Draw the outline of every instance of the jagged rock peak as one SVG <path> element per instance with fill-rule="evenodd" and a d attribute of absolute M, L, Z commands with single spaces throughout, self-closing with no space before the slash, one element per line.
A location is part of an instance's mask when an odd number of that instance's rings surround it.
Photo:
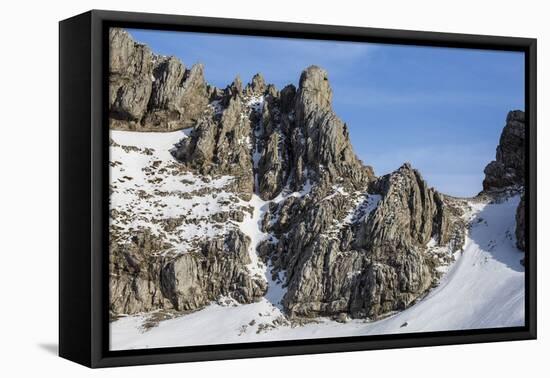
<path fill-rule="evenodd" d="M 506 120 L 506 124 L 502 132 L 499 143 L 496 150 L 496 159 L 487 165 L 484 170 L 485 176 L 483 183 L 483 187 L 484 191 L 491 191 L 516 186 L 523 186 L 525 183 L 525 139 L 526 135 L 525 124 L 525 113 L 519 110 L 509 111 Z"/>
<path fill-rule="evenodd" d="M 332 99 L 332 91 L 329 84 L 327 71 L 317 66 L 310 66 L 302 72 L 299 83 L 299 87 L 294 95 L 294 87 L 286 87 L 281 93 L 283 108 L 287 107 L 294 102 L 294 121 L 299 133 L 299 139 L 302 143 L 298 152 L 292 155 L 300 157 L 294 166 L 298 167 L 296 173 L 303 171 L 313 172 L 318 180 L 324 182 L 329 186 L 341 178 L 345 178 L 355 187 L 360 187 L 370 180 L 374 175 L 372 168 L 364 166 L 355 155 L 351 143 L 347 126 L 334 112 L 331 105 Z M 304 184 L 304 178 L 296 177 L 296 182 Z"/>
<path fill-rule="evenodd" d="M 154 55 L 147 46 L 135 42 L 125 30 L 117 28 L 111 28 L 109 37 L 110 51 L 110 127 L 114 129 L 150 131 L 164 131 L 181 129 L 193 126 L 208 104 L 209 93 L 204 77 L 204 67 L 200 64 L 195 64 L 191 69 L 187 69 L 183 63 L 175 57 L 167 57 Z"/>
<path fill-rule="evenodd" d="M 243 86 L 242 81 L 239 75 L 237 75 L 231 84 L 224 89 L 222 99 L 221 97 L 221 102 L 224 107 L 228 107 L 230 100 L 243 95 Z"/>
<path fill-rule="evenodd" d="M 190 70 L 186 70 L 184 78 L 183 86 L 188 87 L 193 84 L 197 83 L 201 83 L 205 82 L 204 73 L 204 65 L 201 63 L 197 63 L 192 66 Z"/>
<path fill-rule="evenodd" d="M 404 162 L 398 169 L 391 173 L 386 176 L 391 178 L 406 175 L 416 174 L 420 175 L 420 173 L 414 168 L 410 162 Z"/>
<path fill-rule="evenodd" d="M 299 85 L 299 90 L 298 88 L 299 95 L 303 100 L 306 113 L 312 110 L 309 106 L 313 106 L 318 107 L 321 111 L 330 109 L 332 102 L 332 90 L 329 83 L 327 71 L 317 66 L 313 65 L 305 69 L 300 76 Z"/>
<path fill-rule="evenodd" d="M 110 30 L 109 39 L 110 46 L 109 65 L 109 94 L 110 116 L 114 119 L 127 121 L 130 124 L 139 122 L 145 113 L 151 92 L 153 63 L 153 55 L 147 46 L 142 45 L 135 43 L 127 32 L 122 29 L 114 28 Z"/>
<path fill-rule="evenodd" d="M 245 90 L 245 93 L 250 96 L 255 95 L 261 95 L 265 93 L 267 89 L 267 85 L 261 73 L 256 73 L 253 77 L 251 81 L 247 86 Z"/>
<path fill-rule="evenodd" d="M 110 55 L 110 71 L 111 75 L 124 75 L 127 77 L 134 75 L 139 75 L 149 70 L 152 62 L 153 54 L 147 46 L 136 42 L 132 39 L 128 32 L 123 29 L 115 28 L 110 29 L 109 39 L 110 47 L 113 51 Z"/>
<path fill-rule="evenodd" d="M 355 317 L 367 317 L 374 319 L 390 312 L 404 309 L 427 292 L 438 280 L 439 274 L 436 268 L 441 263 L 439 258 L 450 259 L 446 249 L 453 251 L 461 248 L 464 242 L 464 225 L 459 209 L 428 185 L 410 164 L 405 164 L 394 172 L 379 178 L 368 186 L 369 192 L 356 199 L 348 194 L 328 196 L 318 190 L 302 200 L 292 197 L 273 208 L 265 223 L 269 231 L 275 234 L 277 242 L 262 245 L 266 254 L 271 256 L 274 265 L 287 273 L 288 290 L 283 304 L 291 316 L 335 316 L 343 312 Z M 441 255 L 437 256 L 427 250 L 435 246 L 441 247 Z"/>
<path fill-rule="evenodd" d="M 366 225 L 363 241 L 365 242 L 364 246 L 371 248 L 377 245 L 388 242 L 411 247 L 415 245 L 425 246 L 432 237 L 442 245 L 448 243 L 450 236 L 449 220 L 450 216 L 446 210 L 446 206 L 442 195 L 429 186 L 418 171 L 412 167 L 410 163 L 404 163 L 400 168 L 393 172 L 380 178 L 373 183 L 372 190 L 380 194 L 382 199 L 375 213 Z"/>
<path fill-rule="evenodd" d="M 234 93 L 242 93 L 242 90 L 243 86 L 242 81 L 240 77 L 240 75 L 237 75 L 229 87 L 233 92 Z"/>
<path fill-rule="evenodd" d="M 203 66 L 195 65 L 190 70 L 175 58 L 157 57 L 141 45 L 135 43 L 122 31 L 113 45 L 120 46 L 120 57 L 115 54 L 112 66 L 115 99 L 111 114 L 122 124 L 143 129 L 149 125 L 181 127 L 184 118 L 195 128 L 171 150 L 178 163 L 174 174 L 190 170 L 204 176 L 230 175 L 235 179 L 222 189 L 234 195 L 228 202 L 249 201 L 255 193 L 265 200 L 278 199 L 268 204 L 268 211 L 260 222 L 263 232 L 273 235 L 258 245 L 258 255 L 273 267 L 272 274 L 284 271 L 286 294 L 282 303 L 289 315 L 306 316 L 349 314 L 353 316 L 375 318 L 411 305 L 436 282 L 439 261 L 428 249 L 428 244 L 456 247 L 462 245 L 465 226 L 446 198 L 429 186 L 408 162 L 391 174 L 376 179 L 371 168 L 362 164 L 353 151 L 348 128 L 332 109 L 332 92 L 326 70 L 312 65 L 301 73 L 298 88 L 288 85 L 279 92 L 258 73 L 244 89 L 239 76 L 224 90 L 204 85 Z M 228 295 L 243 303 L 249 303 L 262 297 L 267 289 L 264 280 L 250 274 L 248 269 L 250 240 L 237 229 L 221 238 L 206 239 L 194 246 L 195 251 L 178 256 L 162 255 L 162 239 L 147 234 L 135 242 L 111 246 L 112 274 L 123 278 L 112 283 L 113 302 L 111 307 L 112 313 L 132 313 L 164 308 L 186 311 L 200 308 L 223 295 Z M 201 109 L 197 117 L 190 116 L 189 109 Z M 238 213 L 242 223 L 245 213 Z"/>

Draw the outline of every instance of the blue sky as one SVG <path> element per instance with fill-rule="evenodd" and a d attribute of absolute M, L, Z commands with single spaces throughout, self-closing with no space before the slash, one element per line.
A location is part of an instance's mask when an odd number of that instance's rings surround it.
<path fill-rule="evenodd" d="M 429 184 L 444 193 L 460 196 L 476 195 L 482 188 L 483 170 L 488 162 L 494 159 L 496 147 L 509 110 L 517 109 L 524 110 L 524 53 L 476 50 L 309 40 L 141 30 L 128 30 L 137 41 L 147 44 L 157 54 L 178 56 L 187 67 L 198 62 L 205 64 L 205 74 L 207 82 L 222 88 L 231 83 L 237 74 L 246 84 L 256 72 L 261 72 L 268 83 L 274 83 L 279 90 L 289 83 L 297 85 L 301 71 L 312 63 L 327 69 L 334 94 L 334 110 L 349 127 L 352 143 L 357 154 L 365 163 L 373 166 L 377 175 L 389 173 L 407 161 L 420 171 Z"/>

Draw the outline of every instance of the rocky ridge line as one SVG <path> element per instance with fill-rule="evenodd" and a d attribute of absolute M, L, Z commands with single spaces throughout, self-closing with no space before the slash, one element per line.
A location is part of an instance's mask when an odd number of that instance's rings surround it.
<path fill-rule="evenodd" d="M 288 315 L 296 318 L 320 316 L 377 318 L 410 306 L 438 282 L 440 274 L 437 268 L 450 262 L 454 251 L 462 248 L 466 226 L 461 217 L 461 204 L 429 187 L 418 172 L 408 164 L 386 176 L 376 177 L 371 167 L 364 165 L 353 151 L 347 126 L 332 110 L 332 94 L 326 70 L 315 66 L 308 67 L 301 75 L 298 88 L 290 84 L 279 91 L 257 74 L 245 87 L 238 77 L 225 90 L 211 87 L 204 83 L 202 68 L 187 70 L 172 58 L 156 58 L 147 47 L 133 42 L 125 31 L 115 30 L 111 33 L 111 129 L 144 131 L 164 131 L 192 127 L 191 133 L 174 147 L 172 154 L 183 169 L 202 177 L 232 176 L 236 178 L 227 189 L 246 202 L 255 193 L 269 203 L 260 229 L 269 235 L 256 250 L 274 276 L 284 277 L 285 295 L 282 302 Z M 157 253 L 165 250 L 160 240 L 152 248 L 140 241 L 152 238 L 137 233 L 132 242 L 112 245 L 111 282 L 111 313 L 133 313 L 161 308 L 172 308 L 179 311 L 197 309 L 220 296 L 233 296 L 242 304 L 258 300 L 266 291 L 265 285 L 248 271 L 249 258 L 244 254 L 250 241 L 237 229 L 227 233 L 221 242 L 205 239 L 195 252 L 172 257 Z"/>
<path fill-rule="evenodd" d="M 188 69 L 176 57 L 166 57 L 154 55 L 147 46 L 135 42 L 125 30 L 118 28 L 111 28 L 109 35 L 110 50 L 109 65 L 109 122 L 112 129 L 147 131 L 168 131 L 192 127 L 207 105 L 210 87 L 205 83 L 202 64 L 197 64 Z"/>

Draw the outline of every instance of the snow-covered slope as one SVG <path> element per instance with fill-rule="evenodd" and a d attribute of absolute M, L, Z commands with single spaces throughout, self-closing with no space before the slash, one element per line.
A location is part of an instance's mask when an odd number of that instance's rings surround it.
<path fill-rule="evenodd" d="M 156 236 L 160 235 L 174 247 L 170 251 L 176 253 L 183 253 L 193 248 L 193 241 L 205 237 L 213 237 L 221 234 L 229 227 L 238 228 L 235 224 L 228 222 L 221 225 L 210 221 L 210 217 L 218 213 L 239 210 L 243 210 L 247 203 L 239 199 L 226 189 L 235 179 L 230 176 L 222 176 L 205 178 L 181 169 L 180 165 L 175 161 L 170 152 L 181 139 L 188 137 L 190 130 L 171 132 L 152 132 L 148 133 L 111 130 L 110 154 L 110 176 L 111 190 L 110 201 L 111 217 L 111 236 L 121 240 L 130 239 L 133 231 L 148 227 Z M 169 225 L 170 232 L 166 231 L 166 221 L 173 222 Z"/>
<path fill-rule="evenodd" d="M 144 326 L 150 314 L 124 317 L 111 324 L 111 350 L 261 341 L 417 332 L 519 326 L 524 325 L 524 269 L 520 263 L 521 255 L 515 246 L 515 212 L 520 196 L 514 196 L 497 203 L 487 203 L 480 199 L 471 200 L 466 213 L 470 226 L 463 252 L 458 254 L 455 262 L 441 280 L 440 285 L 413 306 L 404 311 L 375 322 L 353 320 L 343 323 L 327 319 L 319 319 L 303 325 L 290 324 L 271 300 L 266 299 L 256 303 L 241 305 L 226 302 L 222 305 L 215 303 L 197 312 L 160 322 L 158 326 L 145 330 Z"/>

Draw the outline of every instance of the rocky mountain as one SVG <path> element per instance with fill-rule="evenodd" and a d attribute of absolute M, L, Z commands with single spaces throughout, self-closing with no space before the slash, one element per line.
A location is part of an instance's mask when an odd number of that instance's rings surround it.
<path fill-rule="evenodd" d="M 109 83 L 109 119 L 112 128 L 144 131 L 169 130 L 174 130 L 193 126 L 200 115 L 208 104 L 209 89 L 204 80 L 202 65 L 198 64 L 188 69 L 177 59 L 173 57 L 166 57 L 154 55 L 148 47 L 134 42 L 127 32 L 122 29 L 112 28 L 109 37 L 110 46 Z"/>
<path fill-rule="evenodd" d="M 438 276 L 435 268 L 449 262 L 450 252 L 460 248 L 464 242 L 459 210 L 451 200 L 447 200 L 428 186 L 417 171 L 406 164 L 395 172 L 380 178 L 375 178 L 363 187 L 354 188 L 351 180 L 340 178 L 327 189 L 321 184 L 316 184 L 307 196 L 291 196 L 277 203 L 272 203 L 264 219 L 264 228 L 273 236 L 259 247 L 260 254 L 270 259 L 275 272 L 284 272 L 288 287 L 284 302 L 286 309 L 293 315 L 308 316 L 349 314 L 354 317 L 377 317 L 388 312 L 403 309 L 412 303 L 437 282 Z M 446 252 L 438 253 L 430 246 L 445 247 Z"/>
<path fill-rule="evenodd" d="M 485 176 L 483 183 L 484 193 L 491 193 L 509 190 L 518 190 L 522 191 L 525 185 L 526 153 L 526 138 L 525 113 L 519 110 L 509 111 L 506 119 L 506 123 L 501 134 L 499 143 L 496 150 L 496 159 L 488 164 L 484 170 Z M 516 231 L 515 231 L 518 249 L 525 251 L 525 199 L 523 194 L 521 200 L 517 208 L 516 215 Z"/>
<path fill-rule="evenodd" d="M 502 132 L 499 143 L 496 150 L 496 159 L 488 164 L 484 170 L 485 176 L 483 183 L 483 187 L 485 191 L 490 191 L 515 186 L 523 186 L 525 181 L 525 168 L 526 156 L 525 158 L 526 144 L 525 115 L 523 111 L 516 110 L 508 113 L 506 120 L 506 124 Z"/>
<path fill-rule="evenodd" d="M 376 319 L 411 306 L 437 285 L 445 267 L 464 246 L 467 225 L 464 216 L 465 202 L 442 194 L 429 187 L 419 172 L 407 163 L 388 175 L 379 177 L 354 154 L 347 125 L 334 113 L 328 72 L 314 65 L 303 70 L 297 88 L 291 84 L 279 90 L 257 74 L 245 86 L 238 77 L 223 90 L 205 83 L 202 65 L 187 69 L 177 58 L 156 56 L 146 46 L 136 43 L 123 29 L 112 29 L 110 36 L 111 217 L 110 234 L 111 316 L 161 310 L 184 312 L 200 309 L 209 303 L 229 298 L 243 304 L 268 299 L 289 319 L 307 319 L 325 315 L 344 321 L 349 318 Z M 485 189 L 519 183 L 524 171 L 513 155 L 519 152 L 520 114 L 512 111 L 497 150 L 497 160 L 486 167 Z M 160 131 L 138 139 L 130 131 Z"/>

